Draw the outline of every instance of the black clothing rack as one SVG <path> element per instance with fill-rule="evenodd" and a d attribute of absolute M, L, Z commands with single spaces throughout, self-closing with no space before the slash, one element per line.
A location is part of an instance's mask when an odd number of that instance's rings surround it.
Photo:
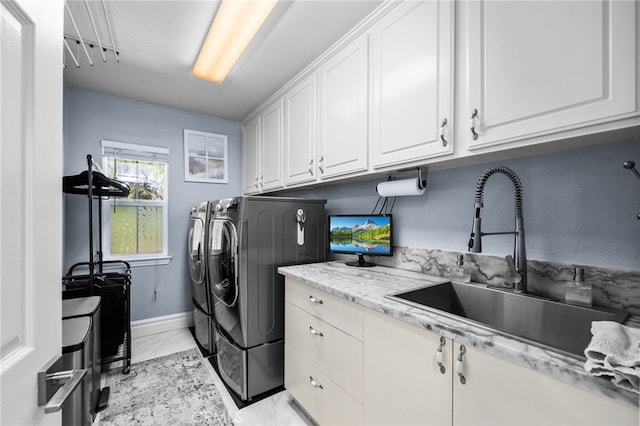
<path fill-rule="evenodd" d="M 123 373 L 129 373 L 131 364 L 131 336 L 130 303 L 131 269 L 130 264 L 125 261 L 115 260 L 103 261 L 102 240 L 102 197 L 125 197 L 129 195 L 130 189 L 126 183 L 111 179 L 94 169 L 95 164 L 91 155 L 87 155 L 87 170 L 77 175 L 63 177 L 63 193 L 87 195 L 89 220 L 89 261 L 73 264 L 62 279 L 64 287 L 63 299 L 96 295 L 101 296 L 101 313 L 100 340 L 102 365 L 123 360 Z M 97 253 L 97 262 L 94 256 L 94 234 L 93 205 L 96 198 L 98 202 L 98 223 L 99 249 Z M 105 264 L 117 271 L 104 272 Z"/>

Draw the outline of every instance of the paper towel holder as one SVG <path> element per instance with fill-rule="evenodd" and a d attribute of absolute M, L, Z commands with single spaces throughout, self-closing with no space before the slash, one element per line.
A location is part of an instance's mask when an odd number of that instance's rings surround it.
<path fill-rule="evenodd" d="M 423 179 L 421 167 L 417 167 L 418 177 L 408 179 L 392 180 L 390 175 L 387 181 L 379 183 L 376 189 L 380 197 L 391 197 L 413 195 L 420 195 L 424 193 L 427 184 L 426 179 Z"/>
<path fill-rule="evenodd" d="M 423 179 L 422 176 L 422 172 L 420 167 L 417 167 L 418 173 L 418 188 L 421 189 L 425 189 L 426 187 L 426 179 Z"/>

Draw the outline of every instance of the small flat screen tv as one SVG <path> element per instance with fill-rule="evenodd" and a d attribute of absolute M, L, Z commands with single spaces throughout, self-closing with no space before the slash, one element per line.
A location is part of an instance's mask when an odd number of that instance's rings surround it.
<path fill-rule="evenodd" d="M 329 215 L 328 219 L 329 239 L 329 252 L 334 253 L 358 255 L 358 261 L 347 262 L 346 265 L 364 267 L 376 265 L 364 260 L 363 255 L 376 256 L 392 256 L 393 239 L 392 228 L 392 215 L 381 215 L 371 214 L 369 215 Z"/>

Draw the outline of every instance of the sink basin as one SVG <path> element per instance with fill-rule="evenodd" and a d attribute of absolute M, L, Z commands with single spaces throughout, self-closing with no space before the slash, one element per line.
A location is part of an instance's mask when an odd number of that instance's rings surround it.
<path fill-rule="evenodd" d="M 483 286 L 448 282 L 432 286 L 415 289 L 386 296 L 390 299 L 416 306 L 433 308 L 494 329 L 500 330 L 517 337 L 533 341 L 584 359 L 584 350 L 591 340 L 591 321 L 614 321 L 622 323 L 627 317 L 628 313 L 602 308 L 589 308 L 571 305 L 536 297 Z"/>

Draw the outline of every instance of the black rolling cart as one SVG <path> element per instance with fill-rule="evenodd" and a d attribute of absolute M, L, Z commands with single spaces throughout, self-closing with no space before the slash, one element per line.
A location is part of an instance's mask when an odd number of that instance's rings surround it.
<path fill-rule="evenodd" d="M 87 155 L 87 170 L 77 175 L 63 177 L 63 193 L 86 195 L 88 199 L 89 229 L 89 261 L 77 263 L 71 266 L 62 280 L 63 287 L 62 298 L 67 299 L 90 296 L 101 296 L 100 329 L 101 365 L 123 361 L 123 373 L 129 373 L 131 364 L 131 335 L 130 302 L 131 268 L 128 262 L 116 260 L 103 261 L 102 242 L 102 199 L 113 197 L 126 197 L 129 193 L 129 186 L 125 183 L 109 178 L 97 170 L 91 155 Z M 94 257 L 94 204 L 97 199 L 99 249 Z"/>

